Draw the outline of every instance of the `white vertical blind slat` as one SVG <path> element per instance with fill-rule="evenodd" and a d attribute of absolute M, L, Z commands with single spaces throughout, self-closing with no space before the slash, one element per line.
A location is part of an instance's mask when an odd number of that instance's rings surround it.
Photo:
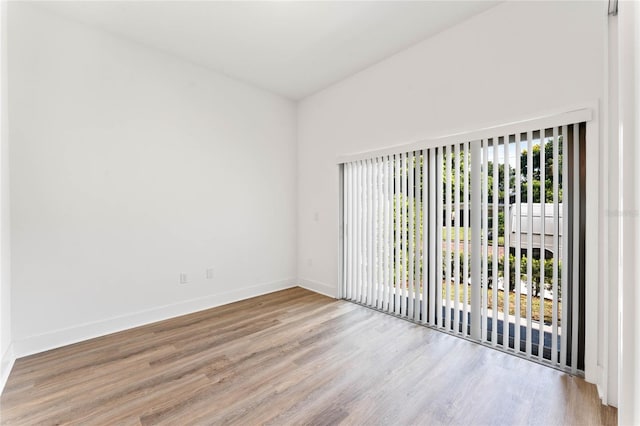
<path fill-rule="evenodd" d="M 492 337 L 491 342 L 494 347 L 498 342 L 498 289 L 499 249 L 498 245 L 499 237 L 498 221 L 499 209 L 499 168 L 498 164 L 499 144 L 499 138 L 494 136 L 492 145 L 493 167 L 493 177 L 492 200 L 493 204 L 492 219 L 492 247 L 493 251 L 492 260 L 492 316 Z"/>
<path fill-rule="evenodd" d="M 345 278 L 343 282 L 343 289 L 342 296 L 346 299 L 351 299 L 351 272 L 353 268 L 351 262 L 349 261 L 352 257 L 351 232 L 351 200 L 353 196 L 353 192 L 351 189 L 351 171 L 354 164 L 348 163 L 343 166 L 344 192 L 344 197 L 345 201 L 344 206 L 345 216 L 344 225 L 345 227 L 343 231 L 345 244 L 345 252 L 344 259 L 342 263 Z"/>
<path fill-rule="evenodd" d="M 372 279 L 371 298 L 368 305 L 378 308 L 378 290 L 379 286 L 378 255 L 378 193 L 377 189 L 378 179 L 378 159 L 373 159 L 371 166 L 372 178 L 370 186 L 371 195 L 372 217 L 371 230 L 372 240 L 371 245 L 372 273 L 373 281 Z"/>
<path fill-rule="evenodd" d="M 379 204 L 380 198 L 378 189 L 379 177 L 379 166 L 378 168 L 379 159 L 375 158 L 372 162 L 372 177 L 373 177 L 371 186 L 372 196 L 372 233 L 373 237 L 372 242 L 372 255 L 373 261 L 372 265 L 373 273 L 373 282 L 371 303 L 372 307 L 379 308 L 379 295 L 380 283 L 379 266 L 380 262 L 379 249 L 380 245 L 379 236 L 379 229 L 380 213 Z"/>
<path fill-rule="evenodd" d="M 366 264 L 366 241 L 367 243 L 366 234 L 367 219 L 366 212 L 367 214 L 366 205 L 366 162 L 364 159 L 361 163 L 361 183 L 360 181 L 361 201 L 360 211 L 361 219 L 361 231 L 360 236 L 361 240 L 360 253 L 360 259 L 361 277 L 358 301 L 361 303 L 365 303 L 366 281 L 367 277 Z"/>
<path fill-rule="evenodd" d="M 367 267 L 367 262 L 366 258 L 367 254 L 367 226 L 368 222 L 367 217 L 367 200 L 366 196 L 367 178 L 367 173 L 366 160 L 363 160 L 361 166 L 361 199 L 362 197 L 361 206 L 362 225 L 361 228 L 361 260 L 362 278 L 360 284 L 361 286 L 359 294 L 359 303 L 366 303 L 366 282 L 368 278 Z"/>
<path fill-rule="evenodd" d="M 357 233 L 359 222 L 357 215 L 357 195 L 358 193 L 356 184 L 357 182 L 357 176 L 358 164 L 354 162 L 351 166 L 351 183 L 350 188 L 352 191 L 350 199 L 352 208 L 350 213 L 352 226 L 350 230 L 351 234 L 350 238 L 352 243 L 351 258 L 351 270 L 350 293 L 349 299 L 354 301 L 356 292 L 356 285 L 358 276 L 357 265 L 358 241 L 357 239 L 358 233 Z"/>
<path fill-rule="evenodd" d="M 347 219 L 348 210 L 347 203 L 347 192 L 345 191 L 346 185 L 346 165 L 342 165 L 342 192 L 342 207 L 343 211 L 342 218 L 342 231 L 341 235 L 342 239 L 341 250 L 342 251 L 341 256 L 340 285 L 339 294 L 341 298 L 345 298 L 345 285 L 347 281 L 347 277 L 348 271 L 346 267 L 347 261 L 348 245 L 347 247 L 348 241 L 346 237 L 348 224 Z"/>
<path fill-rule="evenodd" d="M 392 264 L 391 245 L 393 237 L 392 230 L 392 195 L 391 186 L 392 182 L 391 167 L 391 157 L 387 156 L 384 161 L 385 177 L 385 257 L 385 286 L 384 309 L 389 312 L 390 308 L 390 296 L 392 288 Z"/>
<path fill-rule="evenodd" d="M 481 340 L 488 341 L 488 289 L 489 277 L 488 272 L 489 268 L 488 261 L 488 235 L 489 231 L 488 220 L 489 213 L 488 208 L 488 192 L 489 188 L 488 181 L 488 175 L 489 147 L 488 138 L 483 140 L 482 157 L 483 155 L 482 173 L 482 216 L 483 220 L 482 225 L 483 236 L 482 247 L 482 255 L 483 257 L 482 264 L 483 269 L 482 274 L 482 319 Z"/>
<path fill-rule="evenodd" d="M 559 231 L 560 222 L 559 209 L 559 173 L 558 128 L 554 126 L 553 133 L 553 190 L 553 260 L 552 283 L 552 330 L 551 353 L 551 360 L 554 364 L 558 363 L 558 306 L 558 292 L 559 288 L 558 283 Z"/>
<path fill-rule="evenodd" d="M 369 216 L 369 195 L 368 191 L 369 173 L 368 161 L 364 161 L 363 165 L 363 242 L 362 253 L 363 251 L 363 264 L 362 303 L 367 304 L 368 302 L 367 297 L 369 284 L 371 279 L 369 271 L 369 239 L 370 241 L 369 232 L 370 221 Z"/>
<path fill-rule="evenodd" d="M 454 287 L 453 296 L 454 317 L 453 322 L 454 332 L 458 333 L 460 329 L 459 315 L 459 311 L 460 263 L 460 243 L 459 236 L 460 228 L 459 217 L 460 195 L 460 144 L 456 144 L 454 148 L 454 166 L 453 170 L 454 178 L 454 204 L 453 208 L 454 222 L 454 239 L 454 266 L 453 283 Z"/>
<path fill-rule="evenodd" d="M 408 166 L 408 185 L 407 189 L 408 197 L 408 261 L 407 269 L 408 275 L 408 292 L 409 296 L 407 310 L 407 315 L 410 319 L 414 317 L 414 305 L 415 291 L 414 270 L 413 266 L 415 261 L 415 252 L 414 205 L 415 201 L 414 190 L 414 177 L 415 173 L 414 162 L 415 157 L 413 152 L 409 153 Z"/>
<path fill-rule="evenodd" d="M 533 132 L 529 131 L 527 134 L 527 219 L 527 235 L 528 239 L 527 254 L 527 309 L 526 314 L 527 318 L 526 337 L 526 351 L 527 355 L 532 355 L 532 306 L 533 278 L 532 274 L 533 246 L 533 222 L 532 218 L 533 208 L 533 157 L 532 153 L 533 141 Z"/>
<path fill-rule="evenodd" d="M 377 184 L 376 188 L 377 198 L 377 221 L 376 225 L 377 233 L 377 251 L 377 259 L 378 281 L 376 306 L 379 310 L 384 308 L 384 290 L 385 286 L 384 275 L 384 247 L 385 243 L 384 236 L 384 189 L 383 158 L 378 158 L 377 165 Z"/>
<path fill-rule="evenodd" d="M 401 182 L 401 190 L 402 194 L 401 211 L 402 229 L 401 233 L 402 241 L 401 246 L 402 260 L 401 283 L 402 290 L 401 293 L 401 315 L 407 317 L 407 306 L 406 301 L 408 297 L 407 281 L 408 277 L 407 271 L 408 243 L 407 239 L 408 222 L 407 187 L 407 172 L 408 162 L 407 160 L 408 154 L 402 155 Z"/>
<path fill-rule="evenodd" d="M 378 185 L 377 190 L 378 194 L 378 268 L 379 272 L 378 283 L 378 297 L 377 306 L 379 310 L 384 310 L 384 301 L 386 284 L 385 277 L 385 269 L 386 265 L 385 258 L 385 247 L 386 243 L 385 236 L 385 182 L 384 157 L 380 157 L 378 160 Z"/>
<path fill-rule="evenodd" d="M 471 192 L 471 212 L 467 206 L 465 209 L 465 216 L 470 212 L 469 218 L 471 221 L 471 254 L 476 253 L 475 260 L 471 263 L 471 338 L 477 340 L 483 338 L 482 304 L 481 283 L 481 248 L 482 238 L 481 225 L 482 211 L 481 200 L 482 196 L 481 167 L 481 141 L 471 142 L 471 172 L 470 181 L 466 181 L 466 187 L 474 186 Z"/>
<path fill-rule="evenodd" d="M 437 148 L 437 157 L 435 170 L 436 172 L 436 186 L 435 190 L 437 207 L 435 212 L 436 218 L 436 262 L 434 266 L 436 270 L 436 293 L 435 297 L 436 305 L 436 320 L 439 327 L 443 328 L 445 324 L 443 314 L 443 301 L 442 297 L 443 273 L 442 269 L 443 255 L 443 240 L 442 236 L 443 228 L 443 199 L 441 182 L 443 181 L 442 171 L 442 167 L 444 159 L 444 148 Z"/>
<path fill-rule="evenodd" d="M 509 310 L 510 304 L 510 222 L 510 197 L 511 191 L 510 184 L 509 135 L 505 135 L 503 144 L 504 166 L 503 178 L 504 198 L 503 204 L 504 242 L 504 255 L 503 266 L 504 264 L 503 278 L 503 348 L 508 350 L 510 341 L 510 314 Z"/>
<path fill-rule="evenodd" d="M 446 169 L 445 175 L 446 181 L 446 215 L 444 219 L 446 223 L 445 264 L 446 273 L 445 276 L 445 291 L 446 295 L 445 312 L 445 326 L 448 331 L 451 330 L 451 262 L 452 258 L 451 253 L 451 243 L 452 229 L 451 225 L 452 209 L 452 184 L 451 180 L 452 172 L 452 147 L 448 146 L 445 153 Z"/>
<path fill-rule="evenodd" d="M 568 165 L 569 161 L 568 140 L 568 126 L 562 126 L 562 151 L 563 155 L 562 166 L 562 178 L 561 182 L 562 192 L 562 213 L 563 217 L 562 228 L 562 258 L 564 262 L 561 275 L 562 301 L 561 328 L 560 357 L 560 363 L 563 368 L 567 365 L 567 328 L 568 318 L 567 310 L 569 290 L 568 284 L 569 268 L 569 233 L 568 229 L 569 219 L 568 209 L 569 205 L 568 195 Z"/>
<path fill-rule="evenodd" d="M 362 212 L 362 199 L 364 192 L 362 189 L 362 161 L 358 161 L 356 164 L 356 185 L 357 189 L 356 198 L 356 217 L 358 224 L 356 229 L 357 231 L 356 241 L 357 253 L 356 266 L 358 273 L 358 277 L 354 296 L 354 300 L 358 302 L 362 302 L 362 281 L 363 277 L 362 258 L 362 243 L 363 239 L 362 235 L 364 218 Z"/>
<path fill-rule="evenodd" d="M 422 260 L 421 250 L 422 246 L 421 233 L 421 214 L 422 210 L 421 203 L 421 193 L 420 189 L 422 185 L 422 173 L 421 161 L 422 155 L 421 151 L 417 151 L 415 159 L 415 186 L 414 190 L 415 196 L 415 219 L 414 223 L 415 231 L 415 243 L 414 250 L 415 254 L 414 269 L 414 285 L 415 289 L 414 308 L 414 320 L 419 322 L 421 313 L 421 282 L 420 267 Z"/>
<path fill-rule="evenodd" d="M 515 145 L 516 176 L 515 187 L 515 208 L 516 210 L 515 215 L 516 219 L 515 224 L 515 234 L 516 238 L 515 245 L 515 298 L 514 315 L 515 319 L 514 330 L 514 348 L 516 352 L 520 352 L 520 347 L 521 335 L 520 331 L 521 323 L 521 255 L 522 257 L 521 246 L 522 242 L 521 237 L 521 172 L 521 133 L 516 133 Z"/>
<path fill-rule="evenodd" d="M 390 268 L 389 275 L 389 301 L 388 312 L 394 312 L 395 284 L 395 191 L 394 187 L 395 179 L 395 174 L 394 169 L 395 163 L 394 156 L 389 156 L 389 177 L 388 181 L 389 189 L 389 221 L 388 225 L 389 231 L 389 241 L 390 245 L 389 252 L 389 262 Z"/>
<path fill-rule="evenodd" d="M 400 233 L 401 221 L 400 217 L 401 213 L 400 204 L 400 170 L 401 164 L 400 155 L 395 155 L 395 162 L 394 174 L 395 186 L 395 223 L 394 227 L 395 241 L 395 271 L 394 308 L 394 313 L 399 315 L 400 297 L 400 270 L 401 266 L 400 237 Z"/>
<path fill-rule="evenodd" d="M 430 302 L 429 293 L 429 262 L 427 258 L 430 254 L 429 245 L 431 230 L 427 223 L 429 216 L 427 211 L 429 207 L 428 192 L 429 173 L 428 154 L 428 150 L 422 150 L 422 178 L 421 193 L 422 233 L 422 278 L 421 276 L 422 288 L 421 319 L 422 323 L 428 323 L 428 303 Z"/>
<path fill-rule="evenodd" d="M 541 129 L 540 132 L 540 207 L 541 210 L 540 215 L 540 246 L 539 250 L 540 268 L 539 297 L 539 335 L 538 358 L 541 359 L 544 357 L 544 331 L 545 327 L 544 316 L 545 296 L 544 298 L 545 288 L 545 278 L 546 236 L 545 221 L 546 223 L 546 204 L 545 171 L 546 167 L 545 148 L 545 129 Z"/>
<path fill-rule="evenodd" d="M 372 160 L 368 160 L 366 165 L 367 167 L 366 195 L 367 199 L 367 224 L 366 228 L 367 230 L 366 235 L 367 239 L 366 252 L 367 269 L 366 290 L 366 295 L 365 300 L 367 305 L 371 306 L 373 293 L 373 245 L 373 211 L 372 188 L 372 178 L 373 180 L 372 171 Z"/>
<path fill-rule="evenodd" d="M 469 187 L 470 183 L 469 176 L 470 165 L 469 150 L 469 142 L 465 142 L 463 146 L 463 158 L 462 163 L 464 171 L 463 174 L 464 196 L 462 221 L 463 231 L 463 272 L 462 277 L 463 299 L 463 318 L 462 323 L 463 331 L 463 335 L 468 335 L 469 323 L 468 325 L 469 301 L 469 261 L 469 222 L 470 218 L 469 213 Z"/>
<path fill-rule="evenodd" d="M 366 227 L 367 223 L 366 210 L 366 162 L 364 159 L 361 163 L 360 172 L 360 215 L 361 219 L 360 234 L 360 260 L 361 278 L 359 283 L 358 302 L 363 304 L 365 301 L 365 296 L 366 286 L 365 282 L 367 277 L 366 268 Z"/>
<path fill-rule="evenodd" d="M 436 185 L 438 181 L 436 177 L 438 168 L 436 158 L 436 149 L 429 149 L 429 230 L 429 321 L 429 325 L 436 326 L 436 318 L 440 315 L 436 311 L 438 304 L 436 303 L 437 299 L 441 294 L 436 293 L 437 285 L 437 279 L 438 261 L 436 260 L 438 248 L 437 247 L 438 239 L 438 227 L 436 203 L 437 196 Z"/>

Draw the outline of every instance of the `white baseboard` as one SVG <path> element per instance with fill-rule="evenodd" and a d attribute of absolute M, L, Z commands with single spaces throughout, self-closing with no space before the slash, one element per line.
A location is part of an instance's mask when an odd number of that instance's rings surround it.
<path fill-rule="evenodd" d="M 597 392 L 602 404 L 608 405 L 608 400 L 606 384 L 606 380 L 603 367 L 596 364 L 595 373 L 587 374 L 587 371 L 585 371 L 585 381 L 592 383 L 596 386 Z"/>
<path fill-rule="evenodd" d="M 306 289 L 314 292 L 319 293 L 332 298 L 338 298 L 338 288 L 335 286 L 310 280 L 304 279 L 298 279 L 299 286 Z"/>
<path fill-rule="evenodd" d="M 0 396 L 3 391 L 10 373 L 12 369 L 16 359 L 13 348 L 13 343 L 11 343 L 5 352 L 0 359 Z"/>
<path fill-rule="evenodd" d="M 297 280 L 293 278 L 284 280 L 260 284 L 243 288 L 238 290 L 202 297 L 117 317 L 58 330 L 13 341 L 13 353 L 16 358 L 22 357 L 117 332 L 151 323 L 176 317 L 277 291 L 297 286 Z"/>
<path fill-rule="evenodd" d="M 599 381 L 595 384 L 597 389 L 598 395 L 603 405 L 607 405 L 618 408 L 618 401 L 612 398 L 611 394 L 608 392 L 608 388 L 605 385 L 606 377 L 602 374 Z M 602 370 L 602 367 L 598 366 L 599 369 Z"/>

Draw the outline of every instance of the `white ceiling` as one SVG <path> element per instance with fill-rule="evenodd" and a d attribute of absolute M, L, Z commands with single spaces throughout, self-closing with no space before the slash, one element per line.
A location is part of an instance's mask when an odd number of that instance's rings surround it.
<path fill-rule="evenodd" d="M 249 2 L 157 1 L 65 1 L 41 2 L 42 6 L 73 19 L 99 27 L 107 31 L 143 44 L 178 56 L 195 63 L 294 100 L 303 98 L 495 5 L 497 1 L 451 1 L 401 1 L 331 2 Z"/>

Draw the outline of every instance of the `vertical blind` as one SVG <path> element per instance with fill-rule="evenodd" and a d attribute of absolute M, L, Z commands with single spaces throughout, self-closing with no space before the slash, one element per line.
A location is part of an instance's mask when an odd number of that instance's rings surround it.
<path fill-rule="evenodd" d="M 579 307 L 584 297 L 584 275 L 580 260 L 583 245 L 580 227 L 584 204 L 580 189 L 584 149 L 585 123 L 576 123 L 507 134 L 345 162 L 343 168 L 343 206 L 342 295 L 346 299 L 575 373 L 584 369 L 583 348 L 579 330 L 583 323 Z"/>

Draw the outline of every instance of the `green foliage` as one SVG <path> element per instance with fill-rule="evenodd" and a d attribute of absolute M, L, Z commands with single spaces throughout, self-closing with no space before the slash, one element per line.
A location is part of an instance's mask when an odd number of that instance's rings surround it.
<path fill-rule="evenodd" d="M 470 159 L 470 153 L 468 153 L 468 157 L 466 159 L 463 151 L 462 150 L 456 159 L 455 153 L 449 153 L 443 157 L 445 157 L 442 163 L 442 186 L 443 202 L 446 203 L 448 195 L 447 190 L 447 183 L 451 182 L 452 203 L 455 201 L 456 191 L 458 191 L 459 197 L 461 202 L 464 201 L 464 192 L 466 183 L 465 174 L 470 174 L 470 170 L 467 170 Z M 449 160 L 451 169 L 451 176 L 447 172 L 447 160 Z M 459 170 L 459 176 L 456 176 L 456 170 Z M 459 185 L 456 186 L 456 180 L 459 180 Z"/>
<path fill-rule="evenodd" d="M 544 149 L 545 153 L 544 158 L 544 178 L 545 193 L 544 202 L 550 203 L 553 202 L 553 175 L 554 171 L 553 156 L 554 155 L 552 139 L 548 139 L 544 144 Z M 541 144 L 533 145 L 531 154 L 532 162 L 531 174 L 532 174 L 531 184 L 533 196 L 533 202 L 537 203 L 541 202 L 541 180 L 543 168 L 541 166 Z M 528 174 L 529 170 L 528 157 L 528 151 L 523 149 L 520 156 L 521 162 L 521 186 L 522 202 L 528 202 Z M 560 183 L 562 180 L 562 167 L 563 163 L 562 140 L 562 135 L 558 139 L 558 178 Z M 559 184 L 558 194 L 559 200 L 562 201 L 562 188 Z"/>
<path fill-rule="evenodd" d="M 463 280 L 464 274 L 464 262 L 465 254 L 461 252 L 459 255 L 459 265 L 458 272 L 459 276 L 463 282 L 467 282 L 470 276 L 471 272 L 471 257 L 467 254 L 468 267 L 467 280 Z M 450 265 L 451 269 L 450 269 L 452 277 L 454 275 L 456 266 L 455 261 L 455 256 L 452 252 L 449 257 Z M 447 258 L 447 254 L 444 253 L 442 261 L 442 276 L 445 277 L 446 271 Z"/>
<path fill-rule="evenodd" d="M 540 259 L 533 258 L 531 262 L 531 275 L 533 291 L 533 296 L 539 296 L 541 291 L 541 269 L 540 267 L 541 263 Z M 554 258 L 544 259 L 544 281 L 545 285 L 552 285 L 553 269 Z M 516 274 L 515 265 L 516 267 L 516 259 L 514 255 L 510 253 L 509 258 L 509 287 L 512 292 L 515 288 Z M 527 271 L 528 257 L 522 256 L 520 263 L 520 274 L 521 280 L 527 280 L 528 269 Z M 562 268 L 562 263 L 558 260 L 558 279 L 557 292 L 559 297 L 561 294 L 561 289 L 560 280 Z M 504 256 L 499 259 L 500 276 L 504 276 Z"/>
<path fill-rule="evenodd" d="M 532 202 L 541 203 L 542 171 L 541 162 L 542 152 L 540 144 L 532 145 L 531 160 L 531 180 L 528 179 L 529 165 L 528 151 L 525 147 L 520 154 L 521 170 L 519 182 L 520 182 L 521 202 L 528 202 L 529 184 L 532 191 Z M 544 144 L 544 202 L 553 203 L 553 175 L 554 171 L 553 154 L 554 156 L 552 139 L 548 139 Z M 499 179 L 497 199 L 498 203 L 510 204 L 509 196 L 515 192 L 516 184 L 516 173 L 515 164 L 509 164 L 508 170 L 509 174 L 508 187 L 504 188 L 505 164 L 499 164 L 497 170 Z M 494 202 L 494 193 L 493 181 L 494 163 L 488 160 L 487 169 L 488 200 L 490 204 Z M 559 181 L 558 192 L 559 201 L 562 202 L 562 188 L 560 184 L 562 177 L 563 154 L 562 149 L 562 135 L 558 139 L 558 177 Z"/>
<path fill-rule="evenodd" d="M 544 144 L 545 158 L 541 168 L 541 148 L 539 144 L 532 146 L 530 165 L 525 141 L 521 146 L 526 148 L 520 152 L 521 172 L 518 180 L 515 164 L 498 164 L 496 172 L 499 178 L 498 186 L 497 203 L 509 205 L 512 201 L 511 194 L 515 193 L 516 183 L 520 182 L 521 202 L 527 202 L 529 185 L 531 186 L 533 202 L 553 202 L 553 174 L 555 166 L 553 160 L 553 144 L 551 139 L 547 139 Z M 465 174 L 470 173 L 469 169 L 470 158 L 461 151 L 459 157 L 447 152 L 442 163 L 442 199 L 447 204 L 447 186 L 450 181 L 453 199 L 451 200 L 455 205 L 455 195 L 459 193 L 460 201 L 464 202 L 464 191 L 466 183 Z M 392 200 L 393 206 L 391 214 L 395 221 L 397 208 L 402 207 L 405 212 L 409 210 L 409 196 L 395 192 Z M 539 259 L 532 259 L 532 283 L 535 296 L 540 294 L 540 281 L 541 271 Z M 504 238 L 505 216 L 504 209 L 498 211 L 498 234 L 493 236 L 492 243 L 503 244 Z M 492 161 L 487 161 L 488 202 L 492 204 L 494 195 L 493 180 L 494 165 Z M 422 226 L 422 212 L 414 199 L 413 211 L 414 215 L 413 219 L 421 240 L 424 236 Z M 514 291 L 516 273 L 515 269 L 516 261 L 514 255 L 509 255 L 509 289 Z M 544 282 L 548 284 L 552 281 L 553 259 L 543 261 Z M 416 174 L 420 173 L 424 160 L 422 155 L 413 156 L 413 164 L 406 164 L 407 171 L 417 170 Z M 447 262 L 450 262 L 452 276 L 456 264 L 452 253 L 447 260 L 446 251 L 442 263 L 443 278 L 445 274 Z M 562 139 L 560 135 L 558 143 L 558 170 L 560 182 L 562 178 Z M 490 253 L 486 267 L 491 287 L 493 274 L 493 261 Z M 520 261 L 521 278 L 526 279 L 527 258 L 523 257 Z M 409 231 L 405 225 L 401 231 L 396 223 L 393 231 L 403 233 L 405 242 L 409 239 Z M 460 252 L 459 267 L 459 276 L 464 277 L 464 254 Z M 499 269 L 498 276 L 504 277 L 504 257 L 500 257 L 497 263 Z M 405 263 L 408 247 L 395 247 L 395 253 L 401 253 Z M 408 278 L 408 274 L 403 265 L 400 280 L 405 282 Z M 543 198 L 541 194 L 542 183 L 541 179 L 543 169 L 545 190 Z M 451 172 L 447 173 L 446 160 L 451 161 Z M 493 226 L 493 214 L 488 217 L 490 230 Z M 427 176 L 420 178 L 420 193 Z M 559 202 L 562 202 L 562 187 L 558 187 Z M 508 173 L 508 182 L 505 186 L 505 173 Z M 444 241 L 449 241 L 450 237 L 443 234 Z M 420 261 L 419 270 L 422 276 L 422 261 Z M 529 168 L 531 168 L 531 180 L 528 181 Z M 469 257 L 468 270 L 469 275 L 471 270 Z M 456 170 L 461 170 L 460 175 L 456 176 Z M 561 265 L 558 265 L 560 278 Z"/>
<path fill-rule="evenodd" d="M 532 268 L 531 275 L 532 278 L 533 296 L 540 296 L 540 284 L 541 280 L 540 259 L 533 258 L 531 264 Z M 509 272 L 509 291 L 515 291 L 516 279 L 516 257 L 511 253 L 508 258 Z M 551 285 L 553 276 L 553 264 L 554 258 L 544 260 L 544 281 L 545 285 Z M 465 280 L 464 275 L 464 253 L 460 253 L 459 262 L 459 275 L 463 283 L 467 283 L 471 273 L 471 258 L 467 253 L 468 267 L 468 272 Z M 486 267 L 489 284 L 489 288 L 493 288 L 493 269 L 494 267 L 493 256 L 489 253 Z M 527 281 L 527 256 L 522 256 L 520 262 L 520 279 Z M 498 269 L 497 273 L 498 277 L 504 278 L 505 264 L 505 256 L 499 256 L 497 264 Z M 558 261 L 558 275 L 557 294 L 561 297 L 561 283 L 562 263 Z M 442 263 L 442 276 L 445 278 L 447 257 L 445 253 Z M 449 258 L 452 277 L 455 270 L 455 262 L 452 254 Z"/>
<path fill-rule="evenodd" d="M 509 196 L 511 192 L 511 188 L 515 188 L 516 175 L 515 174 L 515 168 L 510 163 L 509 172 L 509 179 L 507 191 L 505 191 L 505 164 L 498 164 L 497 174 L 498 172 L 498 187 L 497 202 L 509 204 Z M 492 161 L 489 161 L 487 165 L 488 200 L 490 204 L 494 202 L 494 165 Z"/>

